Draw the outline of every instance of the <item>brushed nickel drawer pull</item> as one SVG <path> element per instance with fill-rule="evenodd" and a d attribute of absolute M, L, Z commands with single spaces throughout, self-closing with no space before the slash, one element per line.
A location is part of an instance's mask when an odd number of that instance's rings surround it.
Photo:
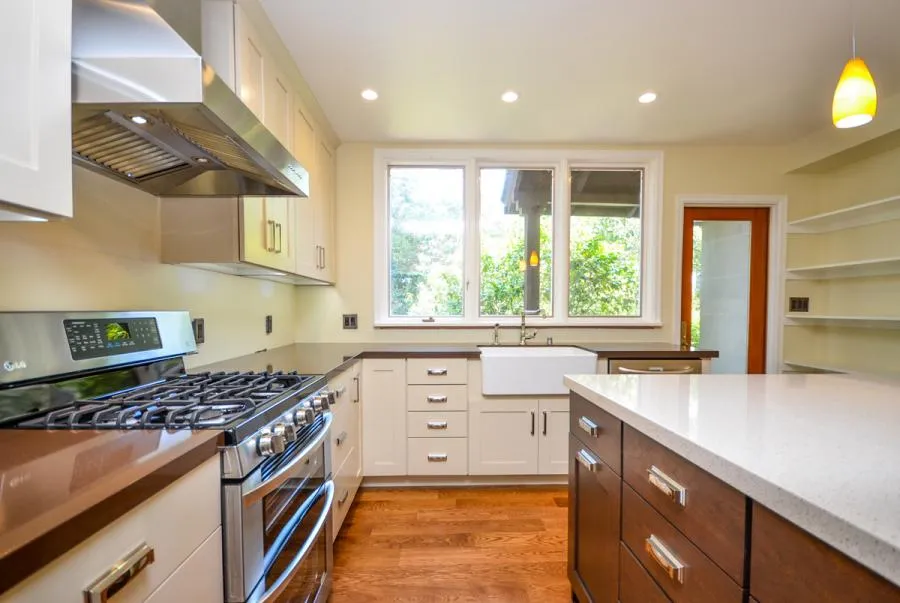
<path fill-rule="evenodd" d="M 648 481 L 655 487 L 677 504 L 682 507 L 686 507 L 686 488 L 672 478 L 653 464 L 648 470 Z"/>
<path fill-rule="evenodd" d="M 349 494 L 349 490 L 346 490 L 342 496 L 338 501 L 338 506 L 343 506 L 346 502 L 348 498 Z"/>
<path fill-rule="evenodd" d="M 446 430 L 448 427 L 448 421 L 427 421 L 427 429 L 432 430 Z"/>
<path fill-rule="evenodd" d="M 593 437 L 598 437 L 600 429 L 598 425 L 588 418 L 582 415 L 578 422 L 579 427 L 588 434 Z"/>
<path fill-rule="evenodd" d="M 645 550 L 656 563 L 664 570 L 671 580 L 679 584 L 684 584 L 684 576 L 685 566 L 672 551 L 670 551 L 662 541 L 653 534 L 645 540 Z"/>
<path fill-rule="evenodd" d="M 600 462 L 583 448 L 577 453 L 576 458 L 585 468 L 592 472 L 598 472 L 600 469 Z"/>
<path fill-rule="evenodd" d="M 428 454 L 427 457 L 428 462 L 447 462 L 448 458 L 448 454 Z"/>
<path fill-rule="evenodd" d="M 345 442 L 347 438 L 348 433 L 345 431 L 339 434 L 336 439 L 336 445 L 338 446 L 342 446 Z"/>
<path fill-rule="evenodd" d="M 445 403 L 448 401 L 448 397 L 445 395 L 430 395 L 426 397 L 428 403 Z"/>
<path fill-rule="evenodd" d="M 685 366 L 684 368 L 667 370 L 663 367 L 652 366 L 645 369 L 635 369 L 621 366 L 617 368 L 619 372 L 625 374 L 691 374 L 697 372 L 692 366 Z"/>
<path fill-rule="evenodd" d="M 266 242 L 266 252 L 273 252 L 276 250 L 275 241 L 275 236 L 276 222 L 273 220 L 267 220 L 269 231 L 269 237 Z M 271 246 L 269 245 L 269 241 L 271 241 Z"/>
<path fill-rule="evenodd" d="M 449 373 L 447 368 L 433 368 L 431 369 L 427 369 L 427 376 L 445 376 Z"/>
<path fill-rule="evenodd" d="M 155 561 L 154 549 L 145 543 L 136 548 L 83 591 L 85 603 L 105 603 L 109 601 L 147 567 Z"/>

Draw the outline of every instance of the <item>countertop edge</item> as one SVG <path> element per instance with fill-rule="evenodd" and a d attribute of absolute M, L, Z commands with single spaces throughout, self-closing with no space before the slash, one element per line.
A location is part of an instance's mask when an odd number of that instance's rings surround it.
<path fill-rule="evenodd" d="M 38 527 L 39 534 L 24 542 L 11 544 L 10 548 L 0 559 L 0 595 L 10 589 L 56 559 L 88 539 L 218 453 L 218 431 L 195 432 L 199 437 L 192 438 L 153 462 L 141 466 L 141 472 L 127 484 L 117 489 L 112 487 L 94 503 L 80 509 L 74 508 L 65 514 L 65 518 L 52 525 Z"/>
<path fill-rule="evenodd" d="M 760 476 L 673 432 L 581 384 L 565 376 L 565 384 L 572 391 L 736 489 L 892 583 L 900 586 L 900 549 L 891 544 L 835 515 L 826 509 L 766 480 Z"/>

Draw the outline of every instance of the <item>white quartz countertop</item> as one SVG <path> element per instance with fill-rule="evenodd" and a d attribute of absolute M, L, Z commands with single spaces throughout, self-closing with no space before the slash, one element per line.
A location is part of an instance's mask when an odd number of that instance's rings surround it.
<path fill-rule="evenodd" d="M 582 375 L 565 377 L 568 388 L 782 516 L 896 584 L 900 585 L 900 382 L 878 381 L 843 375 Z"/>

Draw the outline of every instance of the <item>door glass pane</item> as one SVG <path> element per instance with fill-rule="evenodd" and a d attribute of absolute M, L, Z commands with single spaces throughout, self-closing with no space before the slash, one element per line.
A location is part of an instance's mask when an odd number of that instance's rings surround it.
<path fill-rule="evenodd" d="M 641 274 L 642 194 L 643 170 L 571 170 L 570 262 L 569 317 L 636 317 L 641 315 Z"/>
<path fill-rule="evenodd" d="M 543 311 L 546 316 L 552 316 L 552 237 L 553 169 L 526 169 L 482 168 L 480 172 L 480 229 L 481 289 L 480 316 L 517 316 L 524 310 L 531 312 Z"/>
<path fill-rule="evenodd" d="M 748 366 L 748 344 L 749 320 L 751 244 L 751 223 L 747 221 L 694 221 L 693 230 L 692 301 L 691 316 L 691 342 L 694 347 L 719 350 L 721 356 L 712 363 L 712 373 L 746 373 Z"/>
<path fill-rule="evenodd" d="M 463 313 L 464 228 L 464 168 L 404 167 L 391 166 L 389 171 L 390 233 L 390 316 L 441 317 L 461 317 Z"/>

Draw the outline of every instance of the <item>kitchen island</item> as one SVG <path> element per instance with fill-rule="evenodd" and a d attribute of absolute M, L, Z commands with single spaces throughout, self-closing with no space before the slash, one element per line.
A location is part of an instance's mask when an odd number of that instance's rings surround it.
<path fill-rule="evenodd" d="M 900 601 L 900 466 L 894 461 L 900 457 L 900 383 L 834 375 L 720 375 L 686 376 L 585 375 L 565 378 L 571 393 L 570 482 L 570 578 L 575 593 L 581 601 L 794 601 Z"/>

